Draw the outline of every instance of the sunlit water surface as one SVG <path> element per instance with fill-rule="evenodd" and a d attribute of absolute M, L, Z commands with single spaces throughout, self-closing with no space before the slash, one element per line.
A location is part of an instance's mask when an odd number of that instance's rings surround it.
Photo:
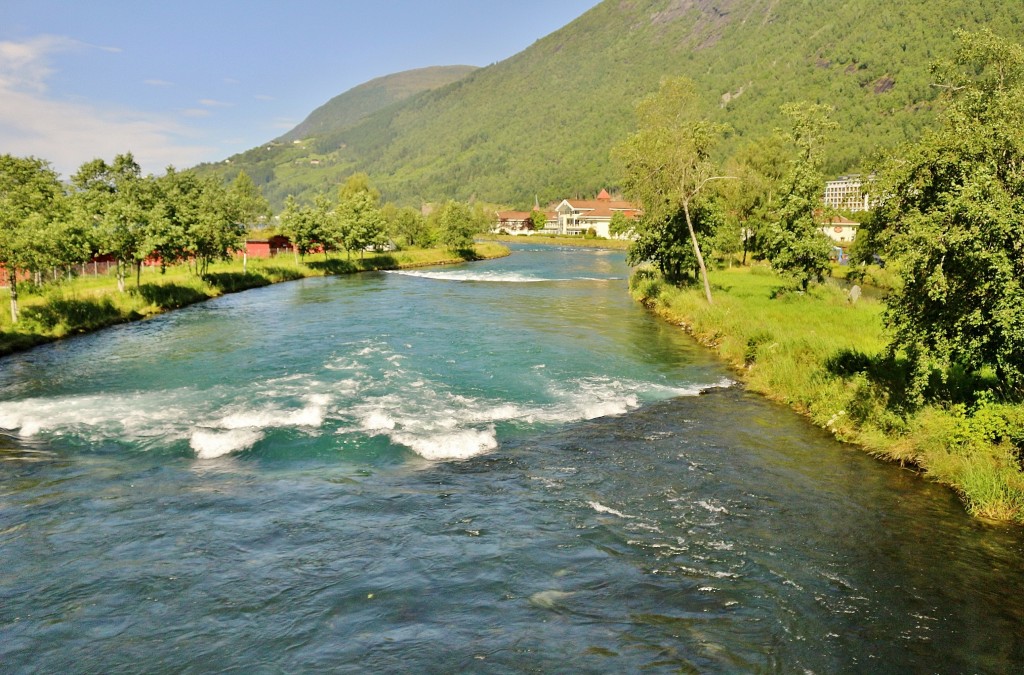
<path fill-rule="evenodd" d="M 521 247 L 511 258 L 459 267 L 299 281 L 233 295 L 171 314 L 0 360 L 0 524 L 0 670 L 7 672 L 302 671 L 403 672 L 1019 672 L 1024 662 L 1024 538 L 1020 529 L 972 521 L 948 491 L 835 442 L 787 410 L 742 392 L 724 368 L 677 330 L 650 317 L 628 299 L 621 253 Z"/>

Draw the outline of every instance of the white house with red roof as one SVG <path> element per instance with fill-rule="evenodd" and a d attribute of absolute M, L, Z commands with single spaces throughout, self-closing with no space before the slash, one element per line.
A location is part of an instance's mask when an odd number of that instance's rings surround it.
<path fill-rule="evenodd" d="M 834 242 L 838 244 L 850 244 L 855 240 L 858 227 L 861 224 L 837 215 L 826 218 L 822 217 L 821 221 L 820 231 L 830 238 Z"/>
<path fill-rule="evenodd" d="M 496 211 L 496 221 L 492 228 L 495 233 L 505 233 L 513 235 L 532 234 L 534 230 L 534 226 L 532 221 L 533 215 L 533 211 Z M 546 219 L 545 229 L 551 226 L 555 219 L 555 215 L 552 210 L 551 212 L 544 212 Z"/>
<path fill-rule="evenodd" d="M 557 233 L 564 235 L 580 235 L 591 229 L 600 237 L 611 238 L 610 225 L 614 213 L 622 213 L 626 218 L 633 220 L 640 217 L 642 211 L 635 205 L 626 201 L 612 199 L 607 190 L 602 190 L 595 200 L 564 199 L 555 209 Z"/>

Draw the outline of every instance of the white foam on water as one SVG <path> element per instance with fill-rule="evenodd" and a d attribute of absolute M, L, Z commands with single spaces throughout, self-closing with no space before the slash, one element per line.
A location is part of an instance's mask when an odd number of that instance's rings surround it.
<path fill-rule="evenodd" d="M 728 514 L 728 510 L 727 507 L 714 504 L 707 500 L 700 500 L 695 503 L 704 509 L 709 512 L 714 513 L 724 513 Z"/>
<path fill-rule="evenodd" d="M 454 271 L 428 271 L 406 270 L 394 270 L 387 273 L 396 275 L 422 278 L 441 281 L 473 282 L 512 283 L 529 283 L 563 281 L 568 281 L 571 279 L 560 279 L 540 278 L 518 273 L 508 272 L 467 271 L 462 270 Z"/>
<path fill-rule="evenodd" d="M 185 440 L 200 457 L 214 457 L 250 447 L 263 436 L 264 430 L 275 428 L 318 428 L 323 425 L 332 398 L 329 394 L 312 391 L 326 386 L 310 377 L 294 376 L 253 385 L 245 391 L 225 386 L 204 390 L 182 389 L 117 394 L 113 393 L 45 398 L 0 402 L 0 426 L 26 438 L 37 436 L 72 437 L 95 443 L 122 441 L 138 444 L 142 448 L 167 447 Z"/>
<path fill-rule="evenodd" d="M 434 434 L 426 436 L 411 434 L 394 434 L 393 440 L 408 447 L 425 459 L 438 461 L 468 459 L 494 450 L 498 445 L 495 428 L 491 428 L 484 430 L 467 429 L 446 434 Z"/>
<path fill-rule="evenodd" d="M 17 401 L 0 401 L 0 426 L 24 437 L 63 435 L 99 443 L 123 440 L 147 449 L 186 443 L 202 459 L 250 449 L 272 429 L 296 429 L 314 435 L 327 424 L 339 425 L 338 433 L 358 432 L 384 436 L 430 460 L 464 459 L 493 451 L 498 445 L 497 425 L 561 424 L 627 413 L 647 401 L 698 394 L 709 388 L 733 385 L 727 378 L 709 385 L 668 386 L 664 384 L 609 377 L 591 377 L 560 381 L 543 363 L 531 365 L 531 372 L 540 380 L 535 399 L 517 403 L 502 399 L 501 395 L 466 394 L 453 391 L 416 367 L 415 360 L 378 337 L 355 343 L 323 364 L 318 372 L 298 373 L 242 386 L 220 385 L 204 390 L 185 388 L 170 390 L 40 398 Z"/>
<path fill-rule="evenodd" d="M 644 401 L 684 395 L 697 395 L 709 387 L 703 386 L 671 387 L 653 383 L 603 377 L 583 378 L 549 385 L 545 401 L 517 403 L 450 392 L 445 386 L 424 377 L 422 373 L 405 373 L 391 368 L 375 378 L 369 378 L 340 417 L 350 422 L 337 432 L 346 433 L 355 429 L 373 435 L 387 436 L 393 443 L 405 446 L 425 458 L 433 460 L 464 459 L 492 451 L 498 446 L 496 424 L 561 424 L 626 413 L 641 406 Z M 375 355 L 385 363 L 391 362 L 387 350 L 381 349 Z M 380 387 L 380 380 L 388 381 L 388 386 Z M 728 380 L 711 386 L 729 385 Z"/>
<path fill-rule="evenodd" d="M 530 603 L 542 608 L 549 609 L 553 609 L 573 596 L 574 592 L 569 592 L 554 590 L 546 590 L 532 594 L 529 598 Z"/>
<path fill-rule="evenodd" d="M 374 431 L 393 430 L 396 426 L 396 421 L 383 412 L 372 412 L 363 419 L 362 428 L 368 431 Z"/>
<path fill-rule="evenodd" d="M 263 438 L 263 431 L 256 429 L 233 429 L 225 431 L 218 431 L 202 429 L 197 429 L 191 434 L 190 445 L 200 459 L 213 459 L 232 453 L 248 449 Z"/>
<path fill-rule="evenodd" d="M 271 406 L 258 410 L 246 410 L 224 416 L 212 425 L 224 429 L 238 429 L 253 428 L 257 429 L 291 427 L 319 427 L 323 425 L 327 405 L 331 397 L 324 395 L 316 395 L 308 397 L 309 405 L 297 410 L 288 410 L 275 406 Z"/>
<path fill-rule="evenodd" d="M 589 501 L 588 504 L 592 509 L 599 513 L 609 514 L 626 519 L 631 519 L 635 516 L 630 516 L 621 512 L 601 504 L 595 501 Z"/>
<path fill-rule="evenodd" d="M 27 438 L 43 434 L 73 433 L 89 440 L 101 440 L 115 436 L 146 439 L 168 433 L 184 412 L 175 396 L 164 397 L 147 394 L 109 394 L 30 399 L 0 402 L 0 427 L 9 430 Z"/>

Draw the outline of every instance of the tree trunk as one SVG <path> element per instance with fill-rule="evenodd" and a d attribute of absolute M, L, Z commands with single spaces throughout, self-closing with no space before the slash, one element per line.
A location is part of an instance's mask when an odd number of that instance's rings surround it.
<path fill-rule="evenodd" d="M 687 201 L 683 203 L 683 207 L 691 241 L 697 260 L 704 289 L 706 298 L 709 305 L 713 304 L 707 270 L 704 261 L 693 227 Z"/>
<path fill-rule="evenodd" d="M 18 309 L 17 300 L 18 296 L 17 289 L 17 273 L 16 268 L 12 265 L 8 271 L 8 280 L 10 292 L 10 307 L 12 323 L 17 323 L 18 319 Z"/>
<path fill-rule="evenodd" d="M 243 274 L 247 274 L 247 252 L 243 250 Z"/>
<path fill-rule="evenodd" d="M 122 260 L 118 259 L 116 263 L 116 275 L 118 289 L 120 293 L 125 293 L 125 274 L 124 263 Z"/>
<path fill-rule="evenodd" d="M 136 285 L 139 289 L 141 285 L 141 277 L 142 261 L 136 261 L 135 266 L 136 264 Z"/>

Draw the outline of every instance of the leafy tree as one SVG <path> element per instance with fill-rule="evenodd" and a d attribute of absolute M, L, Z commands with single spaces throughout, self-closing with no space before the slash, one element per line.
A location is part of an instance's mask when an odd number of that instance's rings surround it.
<path fill-rule="evenodd" d="M 450 200 L 435 213 L 437 226 L 439 231 L 439 242 L 450 251 L 462 254 L 472 250 L 474 243 L 474 236 L 478 231 L 478 225 L 471 209 L 467 204 Z"/>
<path fill-rule="evenodd" d="M 953 61 L 932 67 L 948 102 L 939 126 L 916 143 L 905 145 L 892 153 L 884 163 L 874 189 L 879 202 L 874 235 L 902 279 L 902 291 L 888 296 L 886 320 L 893 334 L 890 351 L 905 353 L 913 369 L 913 392 L 920 398 L 933 371 L 944 378 L 953 365 L 973 371 L 989 365 L 1009 392 L 1024 393 L 1024 137 L 1024 47 L 984 31 L 976 34 L 959 32 L 959 47 Z"/>
<path fill-rule="evenodd" d="M 195 250 L 197 231 L 201 217 L 201 206 L 202 184 L 192 172 L 178 172 L 172 167 L 168 167 L 165 175 L 154 180 L 157 197 L 147 236 L 146 249 L 159 258 L 162 271 L 168 266 L 190 259 Z"/>
<path fill-rule="evenodd" d="M 280 232 L 289 238 L 293 246 L 293 250 L 297 261 L 309 253 L 316 250 L 321 244 L 321 228 L 312 208 L 305 206 L 299 206 L 294 197 L 289 196 L 286 201 L 284 210 L 280 217 Z"/>
<path fill-rule="evenodd" d="M 117 264 L 116 271 L 119 290 L 124 293 L 126 270 L 135 265 L 137 280 L 142 263 L 152 252 L 148 247 L 149 227 L 154 214 L 156 192 L 153 181 L 142 177 L 141 169 L 130 152 L 115 156 L 113 163 L 108 165 L 103 159 L 96 159 L 82 165 L 72 179 L 72 184 L 75 188 L 75 210 L 82 222 L 94 225 L 99 252 L 113 255 Z"/>
<path fill-rule="evenodd" d="M 388 231 L 393 239 L 400 241 L 405 246 L 428 248 L 434 243 L 434 234 L 423 215 L 416 209 L 409 207 L 399 208 L 389 203 L 382 208 L 382 215 L 388 225 Z"/>
<path fill-rule="evenodd" d="M 631 233 L 634 227 L 634 222 L 623 214 L 621 211 L 615 211 L 612 216 L 609 225 L 609 234 L 613 236 L 622 236 Z"/>
<path fill-rule="evenodd" d="M 797 154 L 789 163 L 767 238 L 766 254 L 773 267 L 791 277 L 805 292 L 812 280 L 821 281 L 829 267 L 830 240 L 821 232 L 816 214 L 824 209 L 821 198 L 824 181 L 823 165 L 824 149 L 828 132 L 837 127 L 829 118 L 830 106 L 803 102 L 784 106 L 783 111 L 792 121 L 792 129 L 788 137 L 795 146 Z"/>
<path fill-rule="evenodd" d="M 657 241 L 663 237 L 687 236 L 695 258 L 708 303 L 713 303 L 698 231 L 703 226 L 710 225 L 711 221 L 699 221 L 694 217 L 699 213 L 706 213 L 711 183 L 725 178 L 711 158 L 712 152 L 724 133 L 725 127 L 699 117 L 699 102 L 693 82 L 684 78 L 665 80 L 657 93 L 643 100 L 637 107 L 638 130 L 615 150 L 625 165 L 624 190 L 643 207 L 644 215 L 637 228 L 638 239 L 630 251 L 632 259 L 652 259 L 671 278 L 678 279 L 685 262 L 681 240 Z M 681 219 L 686 230 L 677 227 Z"/>
<path fill-rule="evenodd" d="M 788 154 L 784 138 L 779 134 L 775 134 L 742 147 L 727 163 L 727 172 L 739 180 L 725 182 L 721 188 L 728 220 L 738 228 L 738 239 L 741 243 L 743 255 L 743 264 L 747 263 L 748 254 L 762 258 L 767 247 L 766 241 L 780 194 L 787 166 Z"/>
<path fill-rule="evenodd" d="M 0 156 L 0 264 L 6 268 L 10 293 L 10 310 L 13 323 L 18 319 L 18 298 L 17 279 L 19 270 L 28 269 L 38 254 L 38 242 L 64 197 L 57 175 L 44 160 L 33 158 L 21 158 L 5 154 Z"/>
<path fill-rule="evenodd" d="M 244 171 L 240 171 L 228 189 L 228 207 L 230 211 L 230 219 L 250 229 L 263 226 L 271 215 L 270 205 L 248 174 Z"/>
<path fill-rule="evenodd" d="M 543 230 L 547 222 L 547 216 L 541 209 L 534 209 L 531 213 L 530 217 L 531 225 L 535 231 L 539 231 Z"/>
<path fill-rule="evenodd" d="M 199 178 L 199 218 L 191 230 L 189 238 L 197 263 L 197 271 L 201 276 L 207 273 L 210 263 L 216 260 L 229 260 L 234 252 L 242 248 L 245 234 L 248 229 L 238 210 L 238 205 L 228 190 L 212 178 Z"/>
<path fill-rule="evenodd" d="M 339 202 L 336 215 L 337 240 L 351 258 L 351 252 L 358 250 L 361 257 L 367 248 L 381 248 L 387 243 L 385 219 L 379 207 L 379 194 L 367 184 L 363 185 L 353 186 L 354 175 L 339 191 Z"/>

